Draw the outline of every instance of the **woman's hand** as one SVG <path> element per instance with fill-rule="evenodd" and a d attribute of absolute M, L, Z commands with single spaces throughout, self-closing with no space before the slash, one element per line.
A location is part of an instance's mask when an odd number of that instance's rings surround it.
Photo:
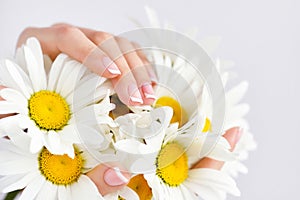
<path fill-rule="evenodd" d="M 152 86 L 152 82 L 156 82 L 156 75 L 146 57 L 138 48 L 136 44 L 129 41 L 123 38 L 117 37 L 105 32 L 97 31 L 85 28 L 81 28 L 66 24 L 56 24 L 52 26 L 44 28 L 27 28 L 21 34 L 17 43 L 17 47 L 20 47 L 30 37 L 36 37 L 40 42 L 42 47 L 43 53 L 49 55 L 53 61 L 59 53 L 65 53 L 85 65 L 92 71 L 100 76 L 110 79 L 121 101 L 127 105 L 153 104 L 155 98 Z"/>
<path fill-rule="evenodd" d="M 27 28 L 20 36 L 17 45 L 19 47 L 30 37 L 34 37 L 38 38 L 42 46 L 43 53 L 49 55 L 52 60 L 61 52 L 65 53 L 82 63 L 95 73 L 111 80 L 119 97 L 123 103 L 129 105 L 152 104 L 155 99 L 154 92 L 152 86 L 152 82 L 156 82 L 156 76 L 145 55 L 140 51 L 136 51 L 137 45 L 125 39 L 116 37 L 110 34 L 89 29 L 76 27 L 66 24 L 57 24 L 47 28 Z M 99 192 L 103 195 L 119 190 L 127 184 L 130 178 L 130 174 L 123 171 L 120 171 L 118 167 L 111 168 L 106 165 L 99 165 L 86 174 L 88 175 L 98 188 Z M 192 167 L 195 168 L 208 168 L 220 170 L 224 163 L 219 161 L 208 158 L 203 158 Z M 237 127 L 228 130 L 224 136 L 230 144 L 233 150 L 243 132 Z M 122 54 L 129 49 L 134 50 L 127 54 Z M 5 115 L 0 115 L 0 119 L 7 116 Z M 0 86 L 0 90 L 4 87 Z M 0 96 L 0 101 L 3 100 Z"/>

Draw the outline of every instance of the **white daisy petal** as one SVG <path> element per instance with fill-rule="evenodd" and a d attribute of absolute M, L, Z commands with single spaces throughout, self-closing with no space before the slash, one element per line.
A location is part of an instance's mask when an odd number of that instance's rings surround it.
<path fill-rule="evenodd" d="M 18 113 L 22 113 L 23 109 L 18 105 L 14 103 L 5 101 L 0 101 L 0 114 L 7 114 Z"/>
<path fill-rule="evenodd" d="M 28 131 L 28 135 L 32 135 L 31 136 L 30 150 L 32 153 L 36 153 L 40 151 L 44 145 L 44 139 L 42 134 L 44 133 L 40 133 L 38 128 L 34 127 L 29 127 L 27 131 Z"/>
<path fill-rule="evenodd" d="M 28 77 L 28 72 L 25 59 L 24 50 L 22 47 L 21 48 L 17 48 L 15 55 L 15 60 L 17 65 L 18 64 Z"/>
<path fill-rule="evenodd" d="M 205 184 L 209 185 L 213 188 L 217 188 L 221 190 L 229 193 L 236 196 L 240 196 L 240 192 L 236 185 L 235 181 L 229 176 L 226 174 L 217 170 L 210 169 L 206 169 L 202 168 L 203 169 L 194 169 L 190 171 L 189 176 L 189 177 L 193 177 L 192 181 L 190 178 L 190 181 L 201 184 Z"/>
<path fill-rule="evenodd" d="M 58 187 L 60 186 L 55 185 L 48 181 L 46 181 L 40 190 L 40 191 L 37 196 L 36 199 L 39 200 L 37 199 L 46 200 L 51 200 L 58 199 L 57 196 L 58 198 L 57 192 L 58 194 Z"/>
<path fill-rule="evenodd" d="M 32 162 L 31 159 L 25 158 L 19 158 L 19 160 L 12 160 L 4 162 L 0 164 L 0 174 L 3 175 L 11 175 L 21 173 L 25 173 L 36 168 L 35 163 Z"/>
<path fill-rule="evenodd" d="M 60 77 L 57 84 L 56 91 L 65 97 L 67 96 L 74 90 L 77 83 L 80 78 L 81 78 L 85 71 L 86 67 L 85 67 L 80 63 L 74 60 L 72 60 L 67 62 L 66 63 L 61 72 Z"/>
<path fill-rule="evenodd" d="M 28 106 L 28 101 L 21 93 L 16 90 L 8 88 L 5 88 L 0 91 L 0 96 L 7 101 L 14 103 L 19 106 L 25 108 Z M 26 110 L 28 109 L 23 109 Z"/>
<path fill-rule="evenodd" d="M 64 186 L 66 187 L 58 187 L 58 193 L 57 191 L 58 195 L 58 200 L 71 200 L 72 198 L 71 199 L 71 194 L 70 194 L 68 189 L 66 189 L 70 187 L 68 186 Z"/>
<path fill-rule="evenodd" d="M 0 191 L 2 194 L 3 190 L 4 189 L 8 187 L 24 177 L 24 174 L 16 174 L 14 175 L 1 177 L 0 180 Z"/>
<path fill-rule="evenodd" d="M 130 200 L 139 200 L 139 196 L 134 191 L 128 187 L 125 187 L 119 191 L 119 194 L 122 198 Z"/>
<path fill-rule="evenodd" d="M 239 103 L 245 94 L 248 88 L 248 82 L 244 81 L 242 82 L 238 85 L 233 88 L 226 93 L 227 98 L 230 99 L 230 103 L 233 105 L 234 104 Z"/>
<path fill-rule="evenodd" d="M 63 127 L 65 128 L 58 133 L 59 134 L 62 141 L 77 143 L 81 143 L 81 139 L 76 125 L 69 125 L 65 127 Z"/>
<path fill-rule="evenodd" d="M 45 178 L 39 175 L 30 183 L 27 186 L 23 191 L 19 199 L 19 200 L 23 200 L 34 199 L 39 192 L 45 181 L 46 181 Z"/>
<path fill-rule="evenodd" d="M 24 52 L 26 60 L 26 65 L 27 63 L 29 75 L 32 82 L 33 89 L 37 92 L 41 90 L 45 90 L 47 87 L 46 79 L 46 75 L 44 67 L 44 65 L 40 66 L 39 65 L 39 64 L 30 48 L 26 46 L 24 46 Z"/>
<path fill-rule="evenodd" d="M 8 184 L 6 188 L 4 188 L 2 192 L 7 193 L 11 191 L 20 190 L 24 188 L 33 180 L 38 176 L 40 175 L 36 172 L 32 172 L 27 174 L 26 175 L 18 180 L 12 184 Z"/>
<path fill-rule="evenodd" d="M 44 66 L 44 62 L 42 50 L 41 46 L 39 42 L 36 38 L 32 37 L 26 40 L 26 46 L 31 50 L 32 54 L 34 57 L 36 61 L 38 66 Z M 26 51 L 24 51 L 24 55 L 26 58 Z M 27 68 L 32 67 L 34 66 L 28 66 L 27 64 Z"/>
<path fill-rule="evenodd" d="M 204 200 L 225 200 L 224 196 L 225 192 L 222 192 L 222 193 L 209 186 L 204 185 L 200 185 L 196 183 L 188 181 L 185 184 L 189 189 L 195 193 Z"/>
<path fill-rule="evenodd" d="M 29 98 L 30 96 L 33 92 L 31 88 L 26 82 L 23 78 L 24 76 L 21 75 L 18 70 L 16 65 L 12 62 L 8 60 L 6 60 L 7 69 L 12 78 L 16 83 L 18 87 L 19 87 L 26 98 Z"/>
<path fill-rule="evenodd" d="M 152 27 L 159 28 L 160 26 L 160 24 L 156 14 L 154 10 L 153 10 L 147 6 L 145 6 L 146 14 L 147 12 L 148 20 L 149 20 Z"/>
<path fill-rule="evenodd" d="M 101 143 L 103 143 L 105 141 L 104 136 L 100 133 L 95 129 L 88 126 L 83 125 L 79 125 L 78 128 L 78 132 L 80 136 L 80 138 L 83 144 L 86 144 L 90 146 L 88 147 L 92 147 L 96 148 L 101 147 Z"/>
<path fill-rule="evenodd" d="M 55 60 L 54 61 L 52 65 L 51 69 L 49 73 L 48 82 L 48 87 L 47 89 L 51 91 L 55 91 L 57 84 L 58 79 L 59 81 L 59 76 L 63 67 L 63 64 L 68 60 L 68 56 L 64 54 L 59 54 Z"/>
<path fill-rule="evenodd" d="M 100 194 L 96 186 L 95 185 L 87 176 L 83 175 L 79 178 L 78 183 L 79 184 L 75 184 L 69 189 L 71 189 L 72 197 L 73 200 L 80 200 L 84 199 L 95 200 L 104 199 Z"/>

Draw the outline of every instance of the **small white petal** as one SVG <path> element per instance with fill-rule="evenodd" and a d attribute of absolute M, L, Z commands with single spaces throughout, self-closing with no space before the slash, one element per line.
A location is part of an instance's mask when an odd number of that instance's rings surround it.
<path fill-rule="evenodd" d="M 6 193 L 12 191 L 19 190 L 24 188 L 33 180 L 39 175 L 37 171 L 35 171 L 30 173 L 29 173 L 25 175 L 23 176 L 25 177 L 23 177 L 12 184 L 6 186 L 8 187 L 4 188 L 2 192 Z"/>
<path fill-rule="evenodd" d="M 72 185 L 70 188 L 71 189 L 72 199 L 75 200 L 80 200 L 84 199 L 95 200 L 104 199 L 99 192 L 96 186 L 87 176 L 83 175 L 79 178 L 79 179 L 77 183 Z"/>
<path fill-rule="evenodd" d="M 38 193 L 39 193 L 41 188 L 46 180 L 45 178 L 40 175 L 38 175 L 31 183 L 27 185 L 27 186 L 23 191 L 21 195 L 19 200 L 23 200 L 34 199 Z"/>
<path fill-rule="evenodd" d="M 74 60 L 73 60 L 66 62 L 66 63 L 63 68 L 60 75 L 56 90 L 59 93 L 63 96 L 66 97 L 74 90 L 78 81 L 81 78 L 85 71 L 86 67 L 85 67 L 80 63 Z"/>
<path fill-rule="evenodd" d="M 0 114 L 4 114 L 19 113 L 23 113 L 21 112 L 25 109 L 23 109 L 18 105 L 12 102 L 2 101 L 0 101 Z"/>
<path fill-rule="evenodd" d="M 28 101 L 21 93 L 16 90 L 8 88 L 7 88 L 0 90 L 0 96 L 4 99 L 9 102 L 16 103 L 14 104 L 21 106 L 19 107 L 24 108 L 24 113 L 29 110 L 27 109 L 28 105 Z"/>
<path fill-rule="evenodd" d="M 49 74 L 48 83 L 48 87 L 47 89 L 51 91 L 55 91 L 56 90 L 57 82 L 59 79 L 60 74 L 62 69 L 63 69 L 64 61 L 65 63 L 68 58 L 68 56 L 64 54 L 59 54 L 55 60 L 54 61 L 50 70 Z"/>
<path fill-rule="evenodd" d="M 38 194 L 36 198 L 37 200 L 41 199 L 42 200 L 53 200 L 57 199 L 58 195 L 57 194 L 59 185 L 58 187 L 57 185 L 50 183 L 52 182 L 46 181 Z"/>
<path fill-rule="evenodd" d="M 130 200 L 139 200 L 139 197 L 136 192 L 135 193 L 132 189 L 128 187 L 125 187 L 119 191 L 119 194 L 122 198 Z"/>
<path fill-rule="evenodd" d="M 46 80 L 46 75 L 44 67 L 44 65 L 40 66 L 35 56 L 32 51 L 28 47 L 24 46 L 24 52 L 26 60 L 26 65 L 27 63 L 29 75 L 35 92 L 37 92 L 41 90 L 45 90 L 47 85 Z"/>
<path fill-rule="evenodd" d="M 9 73 L 13 79 L 16 83 L 17 85 L 21 90 L 21 91 L 28 100 L 30 96 L 33 92 L 30 86 L 28 86 L 27 82 L 22 78 L 25 77 L 21 75 L 18 70 L 16 65 L 12 62 L 8 60 L 6 60 L 6 63 L 7 69 Z"/>

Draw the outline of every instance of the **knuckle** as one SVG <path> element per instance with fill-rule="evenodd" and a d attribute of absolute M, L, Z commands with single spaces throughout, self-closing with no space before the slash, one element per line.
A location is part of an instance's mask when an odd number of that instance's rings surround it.
<path fill-rule="evenodd" d="M 78 31 L 77 28 L 69 25 L 63 25 L 55 27 L 57 35 L 58 35 L 58 38 L 66 38 L 64 37 L 69 36 L 73 34 L 77 31 Z"/>
<path fill-rule="evenodd" d="M 26 39 L 27 38 L 33 33 L 34 28 L 32 27 L 28 27 L 24 29 L 20 35 L 20 38 Z"/>
<path fill-rule="evenodd" d="M 96 32 L 92 35 L 93 41 L 98 44 L 99 44 L 106 40 L 110 39 L 114 37 L 112 34 L 104 32 Z"/>

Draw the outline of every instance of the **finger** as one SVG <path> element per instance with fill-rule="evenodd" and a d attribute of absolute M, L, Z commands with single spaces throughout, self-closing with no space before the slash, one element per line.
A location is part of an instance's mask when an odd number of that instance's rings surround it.
<path fill-rule="evenodd" d="M 154 84 L 158 82 L 158 79 L 153 66 L 150 63 L 147 57 L 144 53 L 140 45 L 134 42 L 132 42 L 132 46 L 133 45 L 138 56 L 139 56 L 143 63 L 146 69 L 151 80 Z"/>
<path fill-rule="evenodd" d="M 0 114 L 0 119 L 10 116 L 14 115 L 12 114 Z M 0 90 L 1 90 L 7 87 L 0 85 Z M 0 95 L 0 101 L 4 101 L 4 100 Z"/>
<path fill-rule="evenodd" d="M 243 130 L 238 127 L 234 127 L 236 128 L 232 128 L 227 131 L 226 132 L 223 136 L 223 137 L 227 139 L 227 140 L 231 146 L 231 151 L 233 151 L 242 134 Z M 207 157 L 202 159 L 197 163 L 197 164 L 192 167 L 195 168 L 209 168 L 219 170 L 223 167 L 224 163 L 225 162 L 215 160 Z"/>
<path fill-rule="evenodd" d="M 116 65 L 111 60 L 108 56 L 91 41 L 77 28 L 72 26 L 66 25 L 62 25 L 60 26 L 56 26 L 45 28 L 29 28 L 24 31 L 21 35 L 17 44 L 18 47 L 26 42 L 27 38 L 32 37 L 36 37 L 40 42 L 44 53 L 49 55 L 53 59 L 61 52 L 68 54 L 69 56 L 86 65 L 90 70 L 99 75 L 108 78 L 117 77 L 120 73 L 120 72 Z"/>
<path fill-rule="evenodd" d="M 148 72 L 143 62 L 136 52 L 134 47 L 131 42 L 124 38 L 117 37 L 116 40 L 130 68 L 140 89 L 143 98 L 144 104 L 148 105 L 153 103 L 154 102 L 156 98 L 154 94 L 154 89 L 153 91 L 151 80 L 148 74 Z"/>
<path fill-rule="evenodd" d="M 127 105 L 140 105 L 144 103 L 141 93 L 138 88 L 138 85 L 125 57 L 124 57 L 114 36 L 108 33 L 93 30 L 84 28 L 79 28 L 83 33 L 101 49 L 113 60 L 118 67 L 121 72 L 121 75 L 112 79 L 111 80 L 115 90 L 119 97 L 122 102 Z"/>
<path fill-rule="evenodd" d="M 128 183 L 130 178 L 130 174 L 124 171 L 120 171 L 120 168 L 116 167 L 112 168 L 106 165 L 101 164 L 92 169 L 89 173 L 88 171 L 87 175 L 95 184 L 102 195 L 105 195 L 109 193 L 115 192 L 123 188 Z"/>

